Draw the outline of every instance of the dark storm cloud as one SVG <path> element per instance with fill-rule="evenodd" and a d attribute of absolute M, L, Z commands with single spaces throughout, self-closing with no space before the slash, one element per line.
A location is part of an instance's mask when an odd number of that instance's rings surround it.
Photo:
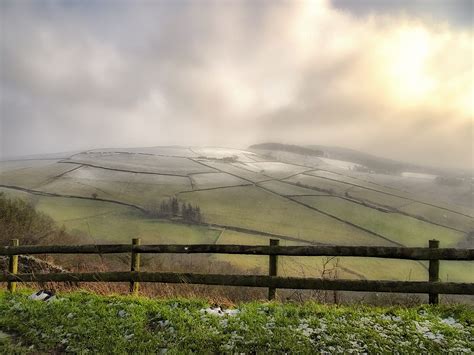
<path fill-rule="evenodd" d="M 465 76 L 472 73 L 470 31 L 405 16 L 360 18 L 335 8 L 327 1 L 290 2 L 218 1 L 5 1 L 1 3 L 0 69 L 1 101 L 1 148 L 4 156 L 45 152 L 85 149 L 103 146 L 143 146 L 172 144 L 245 146 L 263 140 L 276 140 L 290 143 L 343 145 L 377 152 L 396 158 L 462 166 L 470 163 L 472 155 L 469 151 L 472 138 L 464 134 L 471 117 L 465 100 L 473 84 Z M 424 150 L 417 147 L 413 132 L 423 126 L 418 141 L 424 143 Z M 456 163 L 445 157 L 445 151 L 460 157 Z M 397 149 L 383 146 L 383 141 L 398 145 Z M 440 140 L 450 142 L 449 148 L 439 146 Z M 399 141 L 413 142 L 400 147 Z"/>

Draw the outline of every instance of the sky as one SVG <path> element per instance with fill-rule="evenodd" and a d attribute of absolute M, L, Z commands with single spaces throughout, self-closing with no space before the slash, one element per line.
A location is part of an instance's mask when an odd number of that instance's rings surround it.
<path fill-rule="evenodd" d="M 347 147 L 394 159 L 436 166 L 473 169 L 473 110 L 474 94 L 472 1 L 458 0 L 327 0 L 259 1 L 161 0 L 104 0 L 96 1 L 0 0 L 0 157 L 111 147 L 175 145 L 199 145 L 241 147 L 268 141 L 295 144 L 320 144 Z"/>

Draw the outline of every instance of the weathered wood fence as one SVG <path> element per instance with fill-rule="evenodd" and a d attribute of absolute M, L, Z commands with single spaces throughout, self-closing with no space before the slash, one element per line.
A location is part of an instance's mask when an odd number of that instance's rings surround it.
<path fill-rule="evenodd" d="M 365 246 L 279 246 L 279 241 L 271 238 L 269 246 L 225 245 L 206 244 L 194 245 L 140 245 L 140 239 L 133 239 L 132 244 L 94 245 L 83 245 L 19 246 L 18 240 L 14 239 L 11 246 L 0 246 L 0 255 L 9 256 L 9 270 L 0 275 L 0 282 L 7 282 L 8 291 L 15 292 L 16 282 L 130 282 L 130 293 L 138 294 L 140 282 L 180 283 L 215 285 L 259 287 L 268 288 L 268 299 L 275 299 L 276 289 L 308 289 L 350 291 L 411 293 L 429 293 L 429 304 L 439 303 L 438 294 L 453 294 L 474 295 L 474 283 L 441 282 L 439 278 L 439 260 L 474 260 L 474 249 L 439 248 L 439 240 L 430 240 L 428 248 L 379 247 Z M 283 277 L 278 276 L 278 256 L 321 256 L 386 258 L 410 260 L 429 260 L 429 281 L 403 281 L 357 280 L 313 278 Z M 269 256 L 269 275 L 237 275 L 149 272 L 140 272 L 140 257 L 141 253 L 168 253 L 179 254 L 210 253 Z M 116 253 L 131 253 L 131 271 L 127 272 L 61 273 L 33 274 L 18 274 L 18 255 L 39 254 L 114 254 Z"/>

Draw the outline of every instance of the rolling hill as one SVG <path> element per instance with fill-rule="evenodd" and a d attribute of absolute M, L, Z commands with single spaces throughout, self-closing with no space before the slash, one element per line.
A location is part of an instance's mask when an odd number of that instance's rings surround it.
<path fill-rule="evenodd" d="M 269 238 L 278 237 L 283 245 L 325 244 L 400 246 L 426 246 L 429 239 L 439 239 L 442 247 L 464 247 L 473 245 L 474 213 L 472 202 L 472 180 L 462 179 L 455 186 L 443 184 L 433 175 L 408 170 L 391 174 L 376 172 L 361 163 L 360 159 L 355 161 L 329 158 L 321 147 L 310 154 L 310 148 L 258 145 L 245 150 L 208 147 L 165 147 L 114 149 L 99 149 L 64 155 L 36 156 L 0 162 L 0 190 L 7 195 L 29 200 L 37 209 L 49 215 L 58 223 L 74 234 L 86 236 L 98 242 L 129 242 L 131 238 L 140 237 L 143 243 L 196 243 L 267 244 Z M 339 276 L 347 278 L 364 278 L 425 280 L 427 276 L 426 264 L 408 261 L 350 258 L 340 258 Z M 179 202 L 199 206 L 206 222 L 199 225 L 186 223 L 178 216 L 157 216 L 158 206 L 176 196 Z M 282 257 L 280 269 L 284 275 L 320 275 L 323 258 L 302 258 Z M 474 264 L 466 262 L 442 262 L 441 277 L 453 281 L 474 281 Z M 214 259 L 228 261 L 242 268 L 266 268 L 267 259 L 262 257 L 213 255 Z"/>

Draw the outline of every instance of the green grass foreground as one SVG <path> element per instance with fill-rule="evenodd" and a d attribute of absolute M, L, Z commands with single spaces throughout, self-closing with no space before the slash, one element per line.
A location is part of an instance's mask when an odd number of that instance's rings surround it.
<path fill-rule="evenodd" d="M 71 293 L 59 295 L 57 300 L 50 302 L 28 300 L 28 293 L 10 294 L 0 291 L 0 330 L 12 337 L 0 336 L 0 353 L 56 352 L 91 353 L 190 353 L 308 353 L 323 352 L 413 353 L 417 352 L 428 353 L 474 353 L 474 310 L 465 306 L 449 306 L 405 308 L 401 307 L 383 308 L 364 306 L 334 306 L 311 303 L 302 304 L 257 302 L 241 304 L 232 311 L 221 314 L 214 314 L 206 301 L 181 299 L 162 300 L 116 296 L 100 296 L 88 293 Z"/>

